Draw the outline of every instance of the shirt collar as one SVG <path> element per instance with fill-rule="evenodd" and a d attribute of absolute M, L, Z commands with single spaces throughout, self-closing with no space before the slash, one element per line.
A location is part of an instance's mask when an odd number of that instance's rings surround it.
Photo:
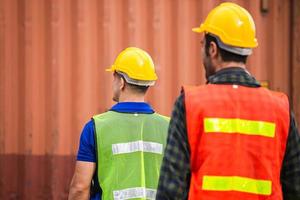
<path fill-rule="evenodd" d="M 116 104 L 109 110 L 112 111 L 123 113 L 136 113 L 147 114 L 151 114 L 155 112 L 149 104 L 144 102 L 120 102 Z"/>
<path fill-rule="evenodd" d="M 249 73 L 246 69 L 238 67 L 229 67 L 231 68 L 227 68 L 220 70 L 213 75 L 208 78 L 208 83 L 215 84 L 234 84 L 246 86 L 251 87 L 259 87 L 261 86 L 259 82 Z"/>

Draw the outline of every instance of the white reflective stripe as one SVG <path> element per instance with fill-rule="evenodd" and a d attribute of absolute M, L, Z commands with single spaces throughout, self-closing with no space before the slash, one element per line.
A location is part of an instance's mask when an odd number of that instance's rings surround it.
<path fill-rule="evenodd" d="M 122 200 L 138 198 L 144 198 L 154 200 L 156 196 L 156 190 L 154 189 L 150 189 L 142 187 L 137 187 L 135 188 L 129 188 L 121 190 L 117 190 L 113 191 L 114 200 Z"/>
<path fill-rule="evenodd" d="M 127 143 L 124 143 L 112 144 L 112 151 L 114 155 L 116 154 L 120 154 L 136 152 L 138 151 L 154 153 L 161 154 L 163 153 L 163 145 L 159 143 L 151 142 L 147 142 L 140 140 L 138 141 L 131 142 Z"/>

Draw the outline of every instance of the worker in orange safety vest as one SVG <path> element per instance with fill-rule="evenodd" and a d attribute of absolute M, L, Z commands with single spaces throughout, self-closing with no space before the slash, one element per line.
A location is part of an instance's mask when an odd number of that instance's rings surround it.
<path fill-rule="evenodd" d="M 183 91 L 177 100 L 175 104 L 169 128 L 167 144 L 161 169 L 156 199 L 161 200 L 169 199 L 212 200 L 264 200 L 300 199 L 300 139 L 293 114 L 290 111 L 290 106 L 287 96 L 283 93 L 271 91 L 263 87 L 246 69 L 246 62 L 253 49 L 258 46 L 255 30 L 255 24 L 249 12 L 235 3 L 222 3 L 211 11 L 204 22 L 192 31 L 203 34 L 202 45 L 202 58 L 206 73 L 207 85 L 194 87 L 183 87 Z"/>

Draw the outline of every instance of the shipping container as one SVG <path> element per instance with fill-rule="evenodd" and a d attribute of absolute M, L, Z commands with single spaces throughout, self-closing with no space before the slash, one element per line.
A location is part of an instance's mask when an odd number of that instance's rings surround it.
<path fill-rule="evenodd" d="M 201 34 L 192 33 L 191 28 L 199 26 L 211 9 L 223 1 L 218 0 L 48 0 L 0 0 L 0 199 L 67 199 L 70 180 L 73 173 L 81 130 L 93 115 L 106 111 L 113 105 L 112 96 L 112 74 L 105 72 L 106 68 L 110 66 L 119 52 L 130 46 L 136 46 L 148 51 L 154 60 L 159 79 L 154 87 L 150 89 L 147 99 L 157 112 L 167 115 L 171 115 L 173 104 L 180 92 L 182 85 L 192 85 L 205 84 L 205 74 L 201 58 Z M 299 62 L 296 51 L 299 47 L 299 42 L 293 44 L 292 38 L 298 38 L 300 17 L 292 21 L 293 8 L 292 1 L 286 0 L 235 0 L 234 2 L 248 9 L 255 20 L 259 45 L 251 56 L 247 65 L 249 71 L 268 88 L 287 93 L 299 108 L 299 90 L 300 83 L 295 75 L 300 73 L 297 67 Z M 298 119 L 300 111 L 296 110 Z"/>

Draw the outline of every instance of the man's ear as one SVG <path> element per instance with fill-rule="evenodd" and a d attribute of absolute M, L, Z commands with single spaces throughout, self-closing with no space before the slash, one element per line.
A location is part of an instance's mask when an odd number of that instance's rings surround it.
<path fill-rule="evenodd" d="M 212 41 L 211 43 L 210 41 L 209 50 L 210 56 L 213 58 L 217 58 L 218 56 L 218 49 L 216 43 Z"/>
<path fill-rule="evenodd" d="M 120 79 L 120 90 L 124 91 L 123 90 L 125 89 L 125 84 L 126 86 L 124 78 L 122 76 Z"/>

